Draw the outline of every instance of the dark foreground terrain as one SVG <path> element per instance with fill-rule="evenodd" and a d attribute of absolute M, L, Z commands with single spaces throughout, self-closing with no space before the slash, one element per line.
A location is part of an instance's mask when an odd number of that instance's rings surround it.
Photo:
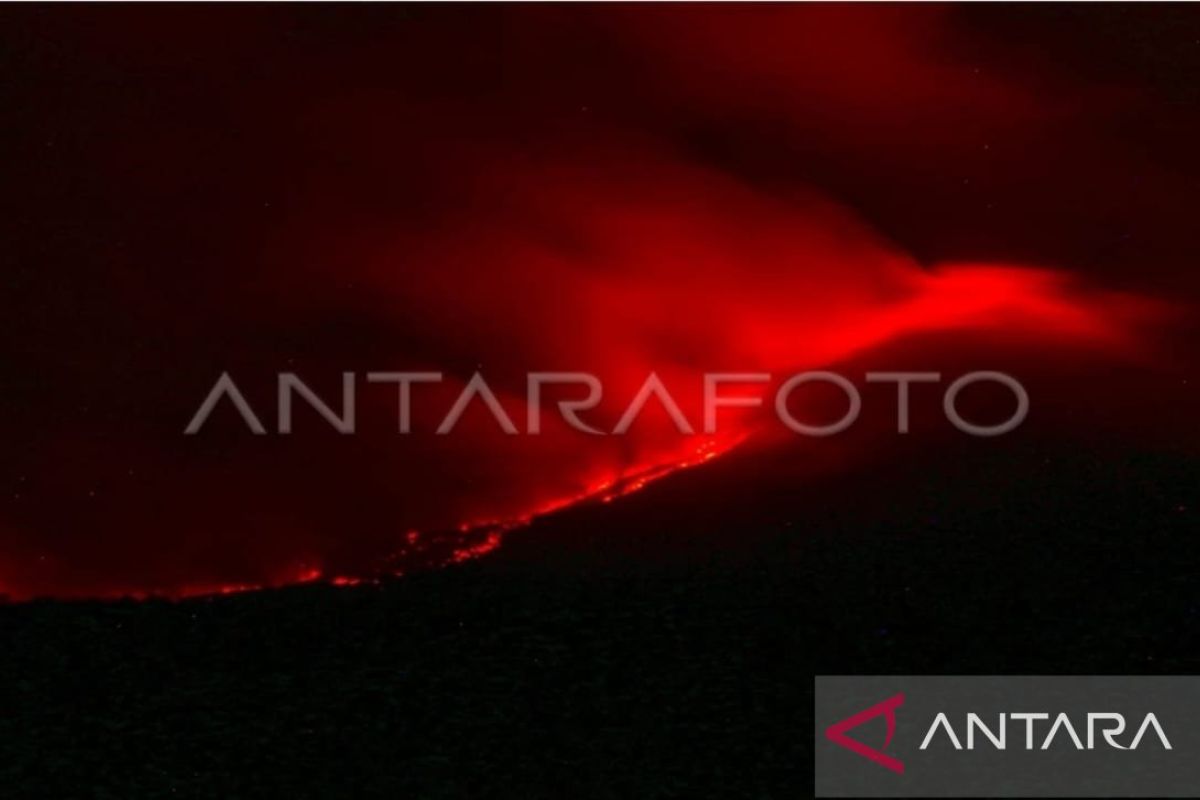
<path fill-rule="evenodd" d="M 576 510 L 517 534 L 493 557 L 451 569 L 353 589 L 312 586 L 182 602 L 63 603 L 46 601 L 0 608 L 0 786 L 4 797 L 699 797 L 802 797 L 812 791 L 812 676 L 831 673 L 1188 673 L 1200 670 L 1196 475 L 1186 457 L 1061 451 L 1051 455 L 1024 443 L 1006 449 L 975 444 L 943 469 L 906 460 L 803 485 L 751 475 L 756 505 L 705 488 L 751 466 L 736 459 L 677 478 L 608 507 Z M 785 474 L 769 463 L 762 474 Z"/>

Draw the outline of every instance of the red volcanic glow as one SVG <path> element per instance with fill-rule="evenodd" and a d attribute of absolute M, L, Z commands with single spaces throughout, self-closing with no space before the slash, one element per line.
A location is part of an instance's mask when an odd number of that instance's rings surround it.
<path fill-rule="evenodd" d="M 1057 341 L 1089 342 L 1109 349 L 1134 347 L 1133 325 L 1155 315 L 1157 304 L 1120 294 L 1083 293 L 1065 274 L 1025 268 L 971 265 L 911 273 L 909 290 L 901 297 L 877 307 L 850 308 L 828 328 L 812 328 L 764 315 L 745 330 L 726 330 L 726 341 L 751 343 L 743 356 L 751 364 L 772 366 L 801 363 L 832 364 L 908 335 L 922 332 L 1003 329 L 1041 332 Z M 646 446 L 646 461 L 590 478 L 578 492 L 540 501 L 507 516 L 467 519 L 454 526 L 461 543 L 453 545 L 435 561 L 424 560 L 424 566 L 450 565 L 483 556 L 499 547 L 505 534 L 542 517 L 579 504 L 614 501 L 670 474 L 709 462 L 746 440 L 755 431 L 755 416 L 740 409 L 726 409 L 725 429 L 718 435 L 680 435 L 665 416 L 628 446 Z M 410 529 L 385 563 L 403 565 L 426 549 L 426 536 Z M 310 567 L 275 584 L 326 581 L 335 586 L 354 586 L 373 579 L 340 575 L 327 578 L 320 569 Z M 180 597 L 248 591 L 268 585 L 239 583 L 214 586 L 184 586 L 171 593 Z M 587 437 L 570 443 L 578 450 L 581 469 L 588 466 Z M 403 575 L 404 567 L 380 566 L 368 574 Z M 485 428 L 478 428 L 469 444 L 478 447 L 490 440 Z M 508 403 L 515 416 L 520 410 L 511 398 Z M 695 402 L 687 404 L 694 414 Z"/>
<path fill-rule="evenodd" d="M 659 374 L 697 431 L 702 419 L 702 376 L 707 371 L 767 372 L 829 367 L 916 334 L 983 331 L 998 343 L 1015 334 L 1036 332 L 1048 342 L 1089 344 L 1110 352 L 1137 348 L 1137 327 L 1156 313 L 1153 305 L 1127 295 L 1087 290 L 1066 273 L 1006 265 L 948 265 L 926 270 L 838 206 L 811 199 L 794 202 L 765 197 L 723 177 L 663 164 L 617 179 L 617 168 L 577 172 L 569 185 L 545 174 L 532 183 L 527 201 L 542 207 L 545 187 L 556 187 L 557 204 L 535 211 L 585 253 L 580 255 L 494 228 L 489 213 L 435 246 L 381 241 L 379 256 L 364 260 L 353 278 L 372 287 L 369 303 L 402 320 L 420 320 L 425 358 L 469 365 L 459 378 L 450 369 L 443 384 L 414 387 L 413 432 L 433 430 L 474 369 L 498 364 L 501 380 L 488 379 L 511 419 L 524 421 L 524 369 L 581 370 L 600 375 L 607 393 L 591 418 L 608 431 L 650 372 Z M 358 537 L 363 521 L 294 517 L 301 535 L 285 540 L 271 535 L 236 572 L 254 579 L 191 581 L 186 562 L 132 580 L 71 582 L 61 577 L 31 580 L 36 571 L 3 576 L 18 597 L 38 592 L 191 596 L 318 580 L 349 586 L 364 578 L 475 558 L 498 548 L 506 532 L 576 503 L 611 501 L 675 471 L 705 463 L 752 435 L 757 420 L 751 409 L 721 408 L 720 436 L 682 435 L 660 404 L 650 401 L 625 436 L 589 436 L 548 413 L 538 435 L 507 436 L 482 404 L 471 404 L 450 436 L 360 436 L 353 449 L 329 443 L 326 423 L 309 409 L 298 409 L 288 448 L 307 459 L 309 446 L 376 488 L 364 499 L 372 534 Z M 248 486 L 261 485 L 260 469 L 273 469 L 237 416 L 226 407 L 200 434 L 178 444 L 225 442 L 214 457 Z M 251 541 L 262 528 L 256 517 L 294 506 L 294 481 L 240 504 L 236 484 L 205 484 Z M 395 420 L 394 398 L 383 393 L 363 399 L 380 420 Z M 428 550 L 428 536 L 404 531 L 438 532 L 439 550 Z M 183 524 L 180 537 L 203 542 Z M 523 192 L 514 188 L 508 204 L 519 203 Z M 447 532 L 455 531 L 460 543 L 447 546 Z"/>
<path fill-rule="evenodd" d="M 419 14 L 379 40 L 341 41 L 277 53 L 251 82 L 220 52 L 146 50 L 102 26 L 41 37 L 78 50 L 79 58 L 42 64 L 43 70 L 83 69 L 60 86 L 92 86 L 94 73 L 155 81 L 102 102 L 61 90 L 33 93 L 69 107 L 53 119 L 86 121 L 67 154 L 15 195 L 58 199 L 27 214 L 56 221 L 33 230 L 11 314 L 22 340 L 4 350 L 19 375 L 0 400 L 10 403 L 0 513 L 0 591 L 10 596 L 194 596 L 321 580 L 339 586 L 478 557 L 501 545 L 505 533 L 568 507 L 613 501 L 677 471 L 701 466 L 757 436 L 756 409 L 721 407 L 719 434 L 681 435 L 662 405 L 651 400 L 625 435 L 591 435 L 566 425 L 555 404 L 579 397 L 579 386 L 545 388 L 541 432 L 508 436 L 477 402 L 447 437 L 432 433 L 477 371 L 523 431 L 528 372 L 583 372 L 599 377 L 605 393 L 587 420 L 608 434 L 651 372 L 661 378 L 696 431 L 702 430 L 705 373 L 786 373 L 839 366 L 916 340 L 930 365 L 970 333 L 984 370 L 994 349 L 1085 347 L 1107 359 L 1141 355 L 1164 310 L 1129 290 L 1110 291 L 1093 262 L 1114 246 L 1112 186 L 1156 185 L 1164 179 L 1121 148 L 1130 125 L 1100 136 L 1114 99 L 1094 113 L 1084 95 L 1072 105 L 998 66 L 985 70 L 947 10 L 709 9 L 563 12 L 511 6 L 499 27 Z M 181 433 L 216 377 L 229 371 L 272 431 L 276 375 L 292 371 L 335 407 L 343 372 L 442 372 L 442 383 L 413 386 L 412 435 L 397 436 L 396 386 L 361 387 L 358 436 L 340 436 L 310 407 L 297 403 L 292 434 L 255 436 L 226 402 L 195 437 Z M 767 386 L 726 387 L 724 395 L 748 396 Z M 1075 226 L 1060 237 L 1047 220 Z M 171 109 L 141 105 L 172 97 Z"/>

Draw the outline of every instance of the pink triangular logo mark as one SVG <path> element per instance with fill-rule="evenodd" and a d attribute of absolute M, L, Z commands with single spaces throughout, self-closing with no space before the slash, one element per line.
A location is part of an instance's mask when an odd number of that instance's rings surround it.
<path fill-rule="evenodd" d="M 846 732 L 880 715 L 886 716 L 887 732 L 883 748 L 887 747 L 894 735 L 896 726 L 896 718 L 895 709 L 904 704 L 904 694 L 900 693 L 892 697 L 853 715 L 828 727 L 825 733 L 829 740 L 858 754 L 896 773 L 903 774 L 904 766 L 900 760 L 872 748 L 846 736 Z"/>

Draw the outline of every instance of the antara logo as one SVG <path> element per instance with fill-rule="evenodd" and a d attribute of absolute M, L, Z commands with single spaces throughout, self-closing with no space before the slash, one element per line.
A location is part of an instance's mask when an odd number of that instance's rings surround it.
<path fill-rule="evenodd" d="M 1049 750 L 1057 737 L 1079 750 L 1094 750 L 1099 740 L 1113 749 L 1136 750 L 1150 732 L 1158 739 L 1163 749 L 1172 750 L 1172 746 L 1154 713 L 1147 713 L 1129 740 L 1124 744 L 1118 739 L 1126 730 L 1126 720 L 1122 714 L 1110 712 L 1091 712 L 1086 714 L 1086 725 L 1073 724 L 1067 713 L 1059 713 L 1045 731 L 1044 738 L 1034 739 L 1037 722 L 1051 719 L 1049 712 L 1000 713 L 994 728 L 986 724 L 977 713 L 966 713 L 964 736 L 959 736 L 945 712 L 938 712 L 932 721 L 919 747 L 922 751 L 927 750 L 940 733 L 953 749 L 966 750 L 976 750 L 977 732 L 997 750 L 1009 749 L 1008 727 L 1010 722 L 1023 731 L 1023 750 Z M 897 727 L 896 710 L 904 704 L 905 696 L 900 693 L 827 727 L 825 734 L 827 739 L 889 770 L 902 775 L 905 770 L 904 763 L 895 757 L 883 752 L 892 741 Z M 886 734 L 882 747 L 876 749 L 848 736 L 847 732 L 881 715 L 886 720 Z M 1080 736 L 1079 730 L 1084 731 L 1086 740 Z M 1018 742 L 1012 749 L 1022 749 Z"/>
<path fill-rule="evenodd" d="M 888 731 L 882 748 L 886 749 L 894 735 L 896 727 L 896 709 L 904 704 L 904 694 L 900 693 L 830 726 L 826 729 L 825 734 L 829 740 L 858 754 L 888 769 L 900 774 L 904 773 L 904 765 L 900 760 L 846 736 L 846 732 L 878 716 L 885 716 Z"/>
<path fill-rule="evenodd" d="M 1109 712 L 1099 713 L 1086 713 L 1086 747 L 1066 713 L 1059 713 L 1041 741 L 1039 750 L 1049 750 L 1056 736 L 1060 735 L 1069 740 L 1076 750 L 1095 749 L 1098 731 L 1109 747 L 1122 750 L 1136 750 L 1148 731 L 1152 729 L 1166 751 L 1173 749 L 1154 713 L 1147 713 L 1129 744 L 1121 744 L 1116 738 L 1126 730 L 1126 721 L 1122 714 Z M 977 730 L 989 740 L 995 749 L 1005 750 L 1007 741 L 1007 721 L 1013 721 L 1024 728 L 1024 750 L 1035 750 L 1035 723 L 1051 718 L 1048 713 L 999 713 L 997 727 L 993 730 L 986 726 L 976 713 L 967 713 L 965 727 L 966 750 L 975 750 L 975 735 Z M 938 713 L 920 745 L 921 750 L 926 750 L 939 731 L 944 731 L 944 736 L 955 750 L 964 749 L 960 738 L 955 732 L 946 714 Z"/>

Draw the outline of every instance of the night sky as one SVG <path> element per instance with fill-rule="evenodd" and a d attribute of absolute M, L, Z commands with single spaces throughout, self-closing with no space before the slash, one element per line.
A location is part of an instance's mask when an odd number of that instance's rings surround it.
<path fill-rule="evenodd" d="M 899 459 L 890 391 L 865 392 L 864 431 L 843 441 L 799 442 L 750 415 L 731 414 L 719 438 L 684 437 L 651 412 L 625 437 L 589 437 L 550 421 L 541 436 L 506 436 L 476 407 L 450 437 L 431 433 L 465 382 L 479 369 L 520 421 L 526 371 L 591 371 L 605 380 L 599 418 L 610 426 L 650 370 L 672 385 L 691 414 L 703 372 L 837 369 L 858 380 L 865 369 L 1006 370 L 1028 383 L 1033 412 L 1016 440 L 1129 450 L 1161 447 L 1196 455 L 1195 301 L 1199 299 L 1200 15 L 1184 7 L 869 6 L 865 7 L 48 7 L 0 9 L 0 203 L 0 596 L 190 595 L 227 587 L 369 577 L 487 554 L 499 527 L 584 498 L 584 523 L 590 506 L 683 466 L 713 471 L 704 493 L 755 504 L 754 483 L 794 454 L 800 482 L 866 459 Z M 254 436 L 226 404 L 195 437 L 182 432 L 218 376 L 228 371 L 273 432 L 275 375 L 293 371 L 335 403 L 344 371 L 439 371 L 443 385 L 414 391 L 414 433 L 396 434 L 395 389 L 359 383 L 359 433 L 341 437 L 309 409 L 298 410 L 294 434 Z M 909 440 L 955 459 L 963 438 L 939 419 L 933 391 Z M 644 501 L 620 523 L 624 539 L 654 534 L 656 509 Z"/>

